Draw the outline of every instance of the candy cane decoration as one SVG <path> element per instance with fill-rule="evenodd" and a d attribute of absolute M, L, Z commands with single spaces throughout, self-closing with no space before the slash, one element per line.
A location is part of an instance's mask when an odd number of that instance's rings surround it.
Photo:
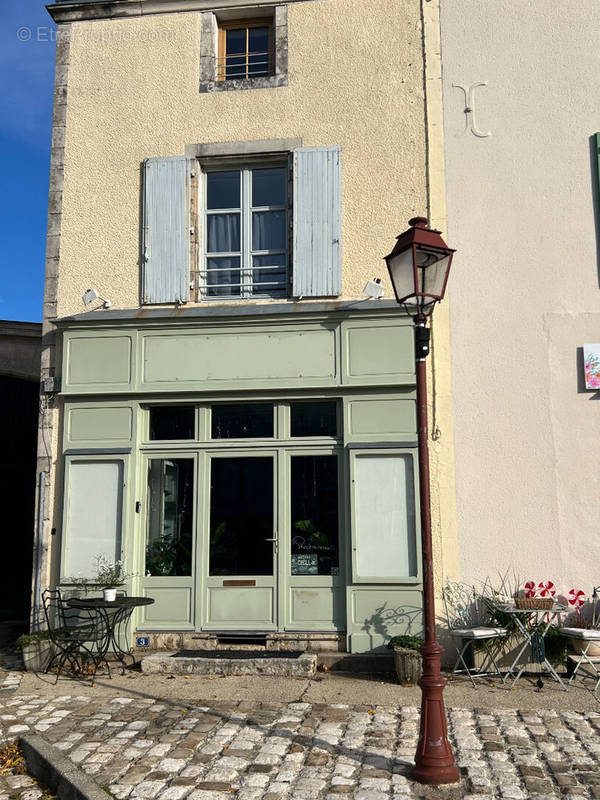
<path fill-rule="evenodd" d="M 544 582 L 540 582 L 538 586 L 540 590 L 540 597 L 555 597 L 556 592 L 554 588 L 554 583 L 551 581 L 546 581 Z"/>
<path fill-rule="evenodd" d="M 535 597 L 536 593 L 536 585 L 534 581 L 529 581 L 524 584 L 525 592 L 525 598 L 531 598 Z"/>
<path fill-rule="evenodd" d="M 584 605 L 585 601 L 585 595 L 583 591 L 579 590 L 571 589 L 569 593 L 568 603 L 573 606 L 576 611 L 579 616 L 580 614 L 580 608 Z"/>

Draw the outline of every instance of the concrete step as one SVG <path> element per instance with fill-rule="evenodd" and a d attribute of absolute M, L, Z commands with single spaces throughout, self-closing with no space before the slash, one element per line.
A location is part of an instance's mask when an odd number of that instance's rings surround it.
<path fill-rule="evenodd" d="M 319 652 L 317 655 L 317 667 L 326 671 L 339 671 L 369 673 L 389 673 L 394 672 L 394 658 L 393 653 L 356 653 L 334 652 Z"/>
<path fill-rule="evenodd" d="M 141 659 L 141 671 L 149 674 L 210 675 L 267 675 L 285 677 L 311 677 L 316 673 L 317 657 L 316 653 L 255 650 L 237 650 L 212 651 L 200 650 L 191 650 L 172 652 L 158 652 Z"/>

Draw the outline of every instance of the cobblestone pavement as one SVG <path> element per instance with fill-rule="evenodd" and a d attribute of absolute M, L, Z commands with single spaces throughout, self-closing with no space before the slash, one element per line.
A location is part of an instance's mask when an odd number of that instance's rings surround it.
<path fill-rule="evenodd" d="M 28 731 L 37 732 L 53 743 L 116 798 L 172 800 L 224 800 L 225 796 L 242 800 L 337 800 L 344 795 L 350 800 L 399 800 L 409 798 L 508 798 L 600 798 L 600 712 L 496 710 L 449 710 L 449 728 L 463 777 L 459 786 L 431 789 L 411 782 L 408 773 L 416 742 L 418 715 L 415 707 L 352 706 L 340 704 L 220 702 L 186 708 L 178 704 L 125 695 L 111 697 L 77 696 L 41 697 L 34 695 L 0 694 L 0 736 L 7 742 Z M 35 799 L 31 788 L 22 788 L 20 797 Z M 0 800 L 10 797 L 0 790 Z"/>

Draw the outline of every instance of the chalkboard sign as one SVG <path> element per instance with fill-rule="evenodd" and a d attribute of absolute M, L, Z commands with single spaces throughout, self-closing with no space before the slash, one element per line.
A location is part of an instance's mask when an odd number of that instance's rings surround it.
<path fill-rule="evenodd" d="M 291 559 L 291 575 L 318 575 L 318 555 L 316 554 L 292 554 Z"/>

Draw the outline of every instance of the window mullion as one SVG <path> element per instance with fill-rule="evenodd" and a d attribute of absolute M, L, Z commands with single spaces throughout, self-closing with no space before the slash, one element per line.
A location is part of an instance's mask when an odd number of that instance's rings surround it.
<path fill-rule="evenodd" d="M 249 33 L 250 29 L 248 26 L 246 29 L 246 59 L 245 57 L 246 64 L 245 69 L 246 73 L 245 77 L 248 78 L 249 76 Z"/>
<path fill-rule="evenodd" d="M 242 243 L 243 247 L 242 258 L 242 279 L 241 295 L 247 299 L 252 296 L 252 255 L 251 251 L 252 243 L 252 221 L 251 198 L 251 169 L 245 167 L 242 172 L 242 233 L 243 239 Z"/>

